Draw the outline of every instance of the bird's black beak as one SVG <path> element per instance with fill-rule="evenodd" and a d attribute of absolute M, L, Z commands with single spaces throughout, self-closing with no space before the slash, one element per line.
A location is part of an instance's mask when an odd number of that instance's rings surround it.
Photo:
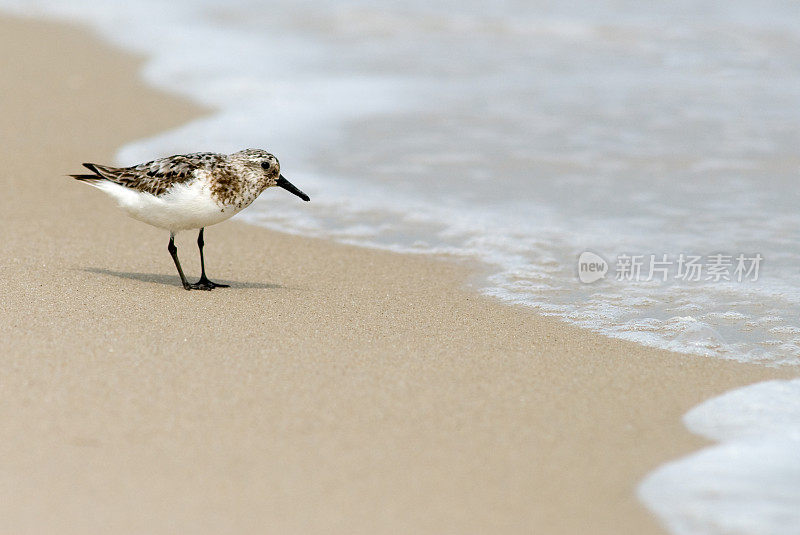
<path fill-rule="evenodd" d="M 281 175 L 279 175 L 276 185 L 292 193 L 300 198 L 305 201 L 310 201 L 310 197 L 290 183 L 286 178 Z"/>

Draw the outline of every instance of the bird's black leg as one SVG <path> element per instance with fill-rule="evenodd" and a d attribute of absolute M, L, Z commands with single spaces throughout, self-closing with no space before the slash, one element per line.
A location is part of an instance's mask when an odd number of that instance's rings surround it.
<path fill-rule="evenodd" d="M 189 290 L 193 288 L 188 282 L 182 270 L 177 254 L 177 248 L 174 243 L 174 234 L 170 232 L 170 238 L 168 246 L 168 250 L 172 257 L 176 267 L 181 279 L 182 284 L 185 290 Z"/>
<path fill-rule="evenodd" d="M 191 287 L 199 289 L 210 290 L 216 287 L 229 287 L 229 285 L 212 282 L 206 276 L 204 264 L 204 256 L 203 252 L 204 242 L 203 235 L 204 237 L 204 228 L 201 228 L 198 235 L 197 243 L 200 251 L 201 269 L 201 277 L 199 281 Z"/>

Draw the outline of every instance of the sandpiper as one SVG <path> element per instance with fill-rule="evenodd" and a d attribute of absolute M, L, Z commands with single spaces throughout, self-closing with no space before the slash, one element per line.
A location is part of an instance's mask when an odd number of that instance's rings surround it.
<path fill-rule="evenodd" d="M 248 206 L 268 187 L 277 186 L 287 190 L 307 202 L 311 199 L 282 176 L 277 158 L 268 152 L 260 149 L 247 149 L 228 155 L 207 152 L 171 156 L 129 167 L 119 168 L 90 163 L 82 164 L 94 174 L 69 175 L 98 188 L 112 196 L 131 217 L 170 232 L 168 247 L 184 288 L 207 290 L 228 285 L 211 282 L 206 276 L 203 253 L 205 227 L 226 220 Z M 192 284 L 187 281 L 178 258 L 174 238 L 177 231 L 199 229 L 197 243 L 200 251 L 201 277 L 197 283 Z"/>

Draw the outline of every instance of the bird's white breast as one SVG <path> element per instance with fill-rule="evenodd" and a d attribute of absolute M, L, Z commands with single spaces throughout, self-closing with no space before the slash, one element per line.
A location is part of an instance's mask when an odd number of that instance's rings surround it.
<path fill-rule="evenodd" d="M 207 180 L 201 175 L 191 182 L 175 185 L 169 191 L 158 197 L 148 193 L 139 192 L 108 181 L 100 181 L 96 186 L 115 198 L 119 204 L 131 217 L 154 226 L 176 232 L 182 230 L 194 229 L 212 225 L 228 219 L 240 210 L 231 206 L 227 207 L 221 206 L 213 199 Z"/>

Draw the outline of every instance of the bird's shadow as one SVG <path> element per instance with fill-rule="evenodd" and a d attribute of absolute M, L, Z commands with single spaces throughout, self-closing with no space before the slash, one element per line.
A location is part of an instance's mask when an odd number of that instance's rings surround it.
<path fill-rule="evenodd" d="M 177 275 L 171 275 L 151 273 L 131 272 L 125 272 L 112 270 L 101 268 L 83 268 L 82 271 L 98 274 L 111 276 L 139 281 L 167 285 L 181 287 L 180 280 Z M 244 289 L 271 289 L 286 288 L 278 284 L 267 283 L 234 281 L 215 279 L 215 282 L 226 284 L 235 289 L 239 288 Z"/>

